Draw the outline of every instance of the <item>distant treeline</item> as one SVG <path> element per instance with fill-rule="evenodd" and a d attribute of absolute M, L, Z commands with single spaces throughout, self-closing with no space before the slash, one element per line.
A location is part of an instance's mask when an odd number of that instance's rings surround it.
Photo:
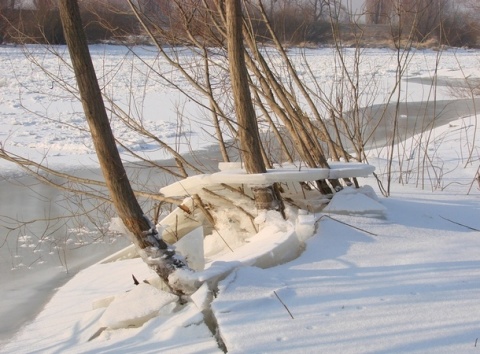
<path fill-rule="evenodd" d="M 58 9 L 54 6 L 46 8 L 35 9 L 27 8 L 13 8 L 5 7 L 0 9 L 0 42 L 17 43 L 36 43 L 65 44 L 65 41 Z M 82 17 L 85 27 L 85 32 L 89 41 L 94 42 L 118 38 L 127 35 L 139 35 L 139 30 L 138 22 L 132 13 L 116 11 L 108 6 L 101 5 L 94 9 L 88 6 L 82 6 Z"/>
<path fill-rule="evenodd" d="M 353 41 L 373 45 L 386 45 L 385 41 L 394 41 L 400 38 L 420 43 L 432 43 L 432 45 L 477 46 L 480 31 L 477 25 L 480 6 L 472 0 L 366 0 L 363 11 L 354 13 L 344 5 L 346 1 L 326 0 L 265 0 L 260 3 L 253 0 L 244 0 L 244 13 L 259 42 L 272 40 L 266 25 L 271 25 L 277 36 L 283 43 L 295 45 L 306 43 L 329 43 L 340 39 L 346 43 Z M 22 0 L 0 0 L 0 42 L 17 43 L 40 43 L 65 44 L 59 15 L 54 0 L 34 0 L 30 7 L 21 6 Z M 215 41 L 214 25 L 205 20 L 212 13 L 205 14 L 213 8 L 221 9 L 222 0 L 136 0 L 135 3 L 141 16 L 148 19 L 160 33 L 170 33 L 170 44 L 172 38 L 178 38 L 178 44 L 182 44 L 182 33 L 186 27 L 204 42 L 214 45 L 223 45 Z M 144 32 L 132 10 L 125 1 L 115 0 L 79 0 L 87 38 L 90 42 L 109 41 L 140 41 Z M 259 11 L 259 5 L 264 6 L 264 11 Z M 260 16 L 266 12 L 267 18 Z"/>

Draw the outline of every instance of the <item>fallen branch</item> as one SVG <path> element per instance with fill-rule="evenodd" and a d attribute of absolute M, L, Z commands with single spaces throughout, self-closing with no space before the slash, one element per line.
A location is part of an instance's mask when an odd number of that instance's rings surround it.
<path fill-rule="evenodd" d="M 378 235 L 374 233 L 357 227 L 339 220 L 332 217 L 328 215 L 323 215 L 316 221 L 320 221 L 320 220 L 325 217 L 337 222 L 355 229 L 373 236 L 378 236 Z"/>
<path fill-rule="evenodd" d="M 452 220 L 444 217 L 440 215 L 439 216 L 439 217 L 454 224 L 465 227 L 465 228 L 475 231 L 480 231 L 480 229 L 477 229 L 469 226 Z"/>
<path fill-rule="evenodd" d="M 212 191 L 206 188 L 202 188 L 203 191 L 228 203 L 232 205 L 247 216 L 250 220 L 252 225 L 255 232 L 259 232 L 254 222 L 255 217 L 250 213 L 246 210 L 240 206 L 235 204 L 234 202 L 226 197 Z"/>
<path fill-rule="evenodd" d="M 282 305 L 283 305 L 289 314 L 292 319 L 294 319 L 294 317 L 286 305 L 279 296 L 276 291 L 273 291 L 273 292 Z"/>

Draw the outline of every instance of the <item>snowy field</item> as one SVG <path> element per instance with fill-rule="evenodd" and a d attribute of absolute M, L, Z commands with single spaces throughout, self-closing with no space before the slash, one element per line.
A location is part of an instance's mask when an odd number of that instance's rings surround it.
<path fill-rule="evenodd" d="M 374 177 L 360 178 L 361 190 L 346 189 L 336 194 L 326 209 L 319 212 L 308 212 L 289 207 L 286 221 L 273 214 L 261 214 L 255 220 L 260 233 L 238 242 L 237 231 L 221 224 L 219 234 L 228 235 L 226 242 L 195 231 L 190 236 L 197 252 L 187 245 L 177 245 L 190 258 L 199 258 L 199 270 L 189 277 L 206 283 L 182 304 L 157 286 L 156 278 L 138 258 L 132 258 L 128 252 L 85 268 L 57 291 L 44 286 L 35 288 L 37 292 L 55 294 L 40 314 L 0 347 L 1 353 L 179 353 L 211 353 L 226 350 L 230 353 L 260 353 L 271 352 L 310 353 L 475 353 L 479 351 L 480 325 L 480 187 L 475 178 L 479 165 L 479 129 L 475 115 L 462 112 L 457 118 L 425 135 L 411 137 L 396 147 L 404 161 L 395 161 L 395 181 L 390 198 L 382 197 Z M 48 162 L 50 166 L 72 169 L 96 166 L 95 160 L 81 114 L 78 103 L 28 60 L 22 48 L 0 47 L 0 109 L 2 120 L 0 135 L 1 146 L 15 153 Z M 106 90 L 113 93 L 120 104 L 127 104 L 132 97 L 133 88 L 147 92 L 146 100 L 138 103 L 146 126 L 172 144 L 188 150 L 191 146 L 182 146 L 182 139 L 188 137 L 195 149 L 209 145 L 208 134 L 201 122 L 206 116 L 174 91 L 150 78 L 150 74 L 132 69 L 135 59 L 123 47 L 93 46 L 92 53 Z M 420 51 L 412 56 L 402 97 L 410 102 L 421 101 L 431 96 L 431 87 L 420 83 L 432 77 L 437 59 L 439 82 L 456 82 L 466 77 L 480 78 L 478 51 L 449 50 L 444 52 Z M 395 55 L 387 50 L 371 49 L 364 52 L 362 78 L 378 80 L 376 103 L 382 103 L 395 74 Z M 307 50 L 313 68 L 325 85 L 331 84 L 331 49 Z M 163 158 L 162 153 L 119 126 L 116 132 L 129 148 L 155 159 Z M 35 46 L 28 50 L 49 70 L 71 80 L 56 57 Z M 386 172 L 387 148 L 370 151 L 370 163 L 381 176 Z M 190 119 L 188 127 L 178 134 L 176 109 L 180 106 Z M 0 167 L 4 177 L 18 176 L 21 172 L 14 166 L 1 160 Z M 438 100 L 456 99 L 448 88 L 441 85 L 435 93 Z M 155 54 L 144 48 L 138 50 L 142 58 L 155 62 Z M 3 281 L 12 270 L 2 261 L 0 272 Z M 140 280 L 148 279 L 150 284 L 133 285 L 131 274 Z M 429 151 L 427 165 L 418 150 Z M 418 179 L 423 173 L 427 176 L 422 184 Z M 8 311 L 8 317 L 15 317 L 15 311 Z"/>

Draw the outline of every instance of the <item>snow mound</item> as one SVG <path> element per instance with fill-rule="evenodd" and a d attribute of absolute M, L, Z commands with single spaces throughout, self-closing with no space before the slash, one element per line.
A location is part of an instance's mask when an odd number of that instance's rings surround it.
<path fill-rule="evenodd" d="M 237 248 L 231 252 L 217 258 L 214 261 L 207 264 L 204 272 L 199 272 L 198 276 L 200 281 L 208 281 L 218 278 L 227 273 L 240 266 L 254 266 L 262 268 L 268 268 L 288 261 L 296 258 L 301 252 L 304 246 L 297 236 L 294 225 L 288 221 L 282 220 L 280 215 L 272 210 L 259 215 L 256 220 L 259 223 L 263 221 L 262 229 L 246 243 L 242 246 Z"/>
<path fill-rule="evenodd" d="M 315 228 L 312 224 L 306 224 L 314 220 L 313 216 L 305 213 L 289 220 L 284 220 L 278 211 L 263 211 L 254 221 L 259 225 L 260 231 L 249 239 L 242 245 L 216 257 L 212 261 L 207 262 L 203 271 L 194 272 L 187 270 L 178 270 L 169 276 L 170 284 L 180 283 L 197 289 L 198 284 L 208 283 L 211 288 L 216 286 L 217 282 L 225 277 L 235 269 L 240 267 L 253 266 L 261 268 L 269 268 L 292 260 L 298 257 L 304 249 L 304 241 L 313 235 Z"/>
<path fill-rule="evenodd" d="M 174 303 L 179 299 L 176 295 L 160 290 L 146 283 L 141 283 L 129 292 L 116 296 L 104 312 L 100 320 L 101 326 L 113 329 L 136 327 L 140 327 L 147 321 L 157 316 L 161 309 L 170 304 Z M 168 309 L 167 313 L 172 311 Z"/>
<path fill-rule="evenodd" d="M 323 210 L 325 213 L 348 214 L 377 214 L 384 215 L 387 209 L 379 201 L 375 194 L 371 189 L 363 187 L 358 189 L 350 188 L 346 188 L 335 194 L 330 202 Z"/>

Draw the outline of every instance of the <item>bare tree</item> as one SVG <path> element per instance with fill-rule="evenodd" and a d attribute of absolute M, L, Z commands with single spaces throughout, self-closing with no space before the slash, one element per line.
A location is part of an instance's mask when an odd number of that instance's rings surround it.
<path fill-rule="evenodd" d="M 8 25 L 12 20 L 12 13 L 15 8 L 16 0 L 0 0 L 0 44 L 3 43 L 5 37 L 6 37 Z"/>
<path fill-rule="evenodd" d="M 244 33 L 245 44 L 248 48 L 245 58 L 248 69 L 246 76 L 255 100 L 256 109 L 261 110 L 285 156 L 291 162 L 293 154 L 288 149 L 293 149 L 308 166 L 328 168 L 325 146 L 327 144 L 329 152 L 339 158 L 338 151 L 342 151 L 341 143 L 333 141 L 328 131 L 321 113 L 315 103 L 310 91 L 301 80 L 271 22 L 268 17 L 267 10 L 260 4 L 256 5 L 252 2 L 246 2 L 244 17 Z M 202 1 L 203 7 L 196 10 L 196 14 L 207 15 L 206 27 L 203 33 L 205 37 L 199 37 L 196 29 L 193 24 L 190 2 L 174 1 L 172 11 L 177 14 L 176 24 L 183 27 L 171 30 L 155 22 L 149 17 L 139 16 L 139 19 L 163 56 L 183 74 L 200 93 L 206 96 L 211 104 L 210 108 L 216 125 L 225 124 L 234 137 L 238 136 L 236 117 L 230 115 L 234 103 L 230 100 L 231 96 L 212 88 L 212 82 L 218 82 L 218 78 L 223 78 L 223 85 L 227 82 L 225 77 L 230 75 L 228 67 L 211 58 L 209 43 L 216 43 L 215 55 L 227 55 L 225 45 L 227 41 L 227 25 L 222 1 Z M 179 42 L 187 44 L 204 62 L 204 69 L 202 73 L 191 73 L 187 66 L 179 62 L 177 56 L 164 49 L 163 43 L 174 44 Z M 282 63 L 277 68 L 269 66 L 268 54 L 261 49 L 256 32 L 258 21 L 262 21 L 267 35 L 272 38 Z M 330 185 L 325 181 L 318 181 L 319 190 L 324 194 L 330 194 L 341 188 L 337 180 L 331 180 Z M 262 145 L 262 153 L 265 165 L 270 166 L 275 157 L 267 153 Z M 282 69 L 284 74 L 289 75 L 290 83 L 279 80 Z M 224 145 L 221 129 L 217 129 L 219 142 Z M 308 109 L 299 101 L 303 99 L 308 103 Z M 228 155 L 224 153 L 224 157 L 228 162 Z M 136 7 L 133 3 L 131 8 L 135 11 Z M 318 124 L 314 123 L 314 119 L 318 119 Z M 278 119 L 282 122 L 279 126 Z"/>
<path fill-rule="evenodd" d="M 59 8 L 66 38 L 86 118 L 88 122 L 94 144 L 103 174 L 113 203 L 119 215 L 129 232 L 132 242 L 137 246 L 139 253 L 147 264 L 169 285 L 168 276 L 178 269 L 186 267 L 185 263 L 176 255 L 175 251 L 163 241 L 152 222 L 146 217 L 136 199 L 128 179 L 117 149 L 104 104 L 89 51 L 80 16 L 80 12 L 77 0 L 65 0 L 59 2 Z M 170 284 L 174 292 L 182 294 L 181 284 Z"/>
<path fill-rule="evenodd" d="M 0 9 L 10 9 L 10 10 L 15 8 L 16 0 L 0 0 Z"/>
<path fill-rule="evenodd" d="M 374 24 L 389 24 L 392 13 L 393 5 L 393 0 L 367 0 L 365 4 L 365 10 L 368 22 Z"/>
<path fill-rule="evenodd" d="M 451 0 L 402 0 L 395 4 L 397 5 L 395 11 L 398 18 L 401 18 L 399 25 L 403 31 L 409 33 L 411 32 L 415 40 L 422 41 L 434 37 L 441 39 L 443 25 L 449 14 L 452 8 L 452 4 Z"/>
<path fill-rule="evenodd" d="M 240 0 L 226 0 L 226 9 L 228 54 L 231 82 L 234 100 L 235 110 L 237 115 L 238 131 L 242 154 L 245 166 L 248 173 L 266 173 L 266 167 L 262 155 L 260 138 L 258 130 L 256 116 L 250 92 L 248 80 L 249 76 L 247 70 L 245 62 L 245 49 L 243 45 L 243 18 Z M 253 190 L 256 204 L 258 209 L 281 210 L 281 201 L 276 194 L 273 186 L 255 187 Z"/>

